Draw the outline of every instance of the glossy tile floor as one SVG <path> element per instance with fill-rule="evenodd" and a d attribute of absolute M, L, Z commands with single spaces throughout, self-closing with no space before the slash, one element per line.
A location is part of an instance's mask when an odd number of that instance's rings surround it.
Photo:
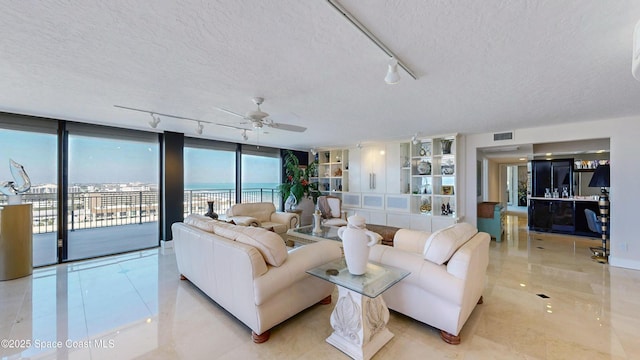
<path fill-rule="evenodd" d="M 121 359 L 138 358 L 163 359 L 347 359 L 345 355 L 324 341 L 332 332 L 328 320 L 336 298 L 331 306 L 316 305 L 273 329 L 270 341 L 259 345 L 252 343 L 249 330 L 186 281 L 179 281 L 174 254 L 157 249 L 117 256 L 36 269 L 33 276 L 0 283 L 0 354 L 3 358 L 72 359 Z M 414 359 L 418 358 L 449 359 L 639 359 L 640 352 L 640 272 L 601 265 L 590 260 L 588 247 L 600 245 L 598 240 L 526 232 L 525 220 L 509 215 L 506 240 L 501 243 L 492 242 L 484 303 L 476 308 L 461 333 L 462 343 L 457 346 L 444 344 L 435 329 L 392 311 L 388 327 L 396 335 L 373 359 Z"/>

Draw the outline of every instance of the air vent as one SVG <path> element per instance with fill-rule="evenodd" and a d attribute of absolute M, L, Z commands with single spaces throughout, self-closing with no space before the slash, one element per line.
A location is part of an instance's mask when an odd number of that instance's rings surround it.
<path fill-rule="evenodd" d="M 494 141 L 511 140 L 513 139 L 513 132 L 506 132 L 504 133 L 495 133 L 494 136 Z"/>

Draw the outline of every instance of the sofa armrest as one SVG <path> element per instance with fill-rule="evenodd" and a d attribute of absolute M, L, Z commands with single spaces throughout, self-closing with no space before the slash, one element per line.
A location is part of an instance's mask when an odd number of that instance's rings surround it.
<path fill-rule="evenodd" d="M 375 245 L 371 248 L 369 260 L 409 271 L 411 274 L 401 281 L 402 284 L 414 286 L 457 305 L 462 303 L 464 291 L 464 281 L 447 272 L 447 265 L 439 265 L 422 258 L 422 254 L 410 252 L 383 245 Z"/>
<path fill-rule="evenodd" d="M 423 254 L 424 246 L 431 233 L 422 231 L 406 229 L 400 229 L 395 234 L 393 242 L 394 248 L 414 253 L 418 253 Z"/>
<path fill-rule="evenodd" d="M 229 220 L 233 220 L 233 221 L 236 225 L 245 226 L 250 226 L 259 227 L 261 226 L 261 222 L 257 219 L 253 217 L 249 216 L 232 216 L 227 218 Z"/>
<path fill-rule="evenodd" d="M 259 305 L 267 301 L 276 294 L 291 286 L 291 284 L 312 276 L 306 273 L 306 270 L 310 269 L 339 258 L 342 256 L 340 242 L 329 240 L 325 240 L 296 248 L 290 251 L 286 260 L 280 267 L 269 267 L 269 270 L 263 275 L 254 280 L 255 296 L 256 305 Z"/>
<path fill-rule="evenodd" d="M 297 226 L 298 222 L 298 215 L 295 213 L 280 212 L 276 212 L 271 214 L 271 221 L 276 223 L 285 224 L 288 228 L 289 229 L 294 228 Z"/>

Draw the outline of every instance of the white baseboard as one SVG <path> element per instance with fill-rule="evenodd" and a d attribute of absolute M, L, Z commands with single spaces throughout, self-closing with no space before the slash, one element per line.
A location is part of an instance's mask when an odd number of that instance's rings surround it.
<path fill-rule="evenodd" d="M 630 269 L 635 270 L 640 270 L 640 261 L 614 257 L 615 256 L 609 256 L 608 260 L 610 265 L 611 266 Z"/>
<path fill-rule="evenodd" d="M 172 240 L 166 241 L 168 240 L 161 240 L 161 247 L 167 249 L 172 249 L 174 246 L 174 242 Z"/>

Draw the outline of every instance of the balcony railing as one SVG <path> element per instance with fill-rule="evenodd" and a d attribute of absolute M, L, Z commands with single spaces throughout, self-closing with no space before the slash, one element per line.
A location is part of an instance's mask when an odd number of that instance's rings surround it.
<path fill-rule="evenodd" d="M 139 224 L 158 221 L 159 212 L 158 205 L 158 193 L 153 191 L 128 191 L 126 192 L 109 192 L 69 193 L 68 200 L 69 215 L 67 219 L 68 229 L 72 231 L 79 229 L 95 228 L 133 224 Z M 194 213 L 205 214 L 208 209 L 207 201 L 214 201 L 214 211 L 219 214 L 224 214 L 229 207 L 235 203 L 235 189 L 203 189 L 201 190 L 188 190 L 184 192 L 184 216 Z M 31 203 L 33 207 L 33 234 L 56 232 L 57 228 L 58 214 L 57 193 L 37 194 L 26 193 L 22 195 L 22 203 Z M 276 189 L 257 188 L 253 189 L 244 189 L 241 194 L 242 203 L 259 202 L 273 202 L 277 209 L 281 209 L 282 198 L 280 192 Z M 6 204 L 6 197 L 0 195 L 0 205 Z"/>

